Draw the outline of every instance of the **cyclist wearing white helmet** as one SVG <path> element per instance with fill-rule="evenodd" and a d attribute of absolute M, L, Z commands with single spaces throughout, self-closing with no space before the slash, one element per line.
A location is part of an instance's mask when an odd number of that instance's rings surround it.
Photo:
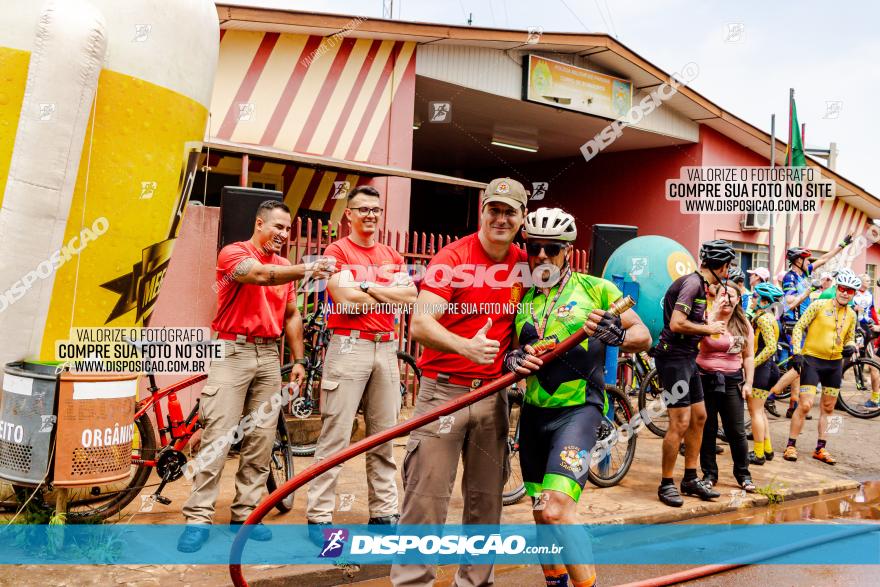
<path fill-rule="evenodd" d="M 836 297 L 832 299 L 821 299 L 811 304 L 795 324 L 792 334 L 792 364 L 800 373 L 800 403 L 793 415 L 788 443 L 782 458 L 789 461 L 797 461 L 796 440 L 802 428 L 805 416 L 809 413 L 817 392 L 817 385 L 822 384 L 822 396 L 818 429 L 818 443 L 812 457 L 827 464 L 836 464 L 826 449 L 826 432 L 828 417 L 833 413 L 842 380 L 842 359 L 851 357 L 856 350 L 854 339 L 856 314 L 849 306 L 853 296 L 861 285 L 861 280 L 849 269 L 839 270 L 836 280 Z"/>
<path fill-rule="evenodd" d="M 520 420 L 520 465 L 527 492 L 544 507 L 532 510 L 536 524 L 577 524 L 577 503 L 586 481 L 592 453 L 608 404 L 604 389 L 605 348 L 608 344 L 629 352 L 648 350 L 651 340 L 650 333 L 631 308 L 617 318 L 606 312 L 613 302 L 622 297 L 620 290 L 610 281 L 571 270 L 569 263 L 573 242 L 577 235 L 575 219 L 560 208 L 541 208 L 526 217 L 524 229 L 529 266 L 537 282 L 523 297 L 521 309 L 515 319 L 515 332 L 519 348 L 506 354 L 505 367 L 514 371 L 527 354 L 545 352 L 583 327 L 591 335 L 588 339 L 528 378 Z M 594 585 L 596 568 L 588 564 L 565 565 L 544 564 L 543 568 L 548 585 L 571 585 Z M 569 549 L 582 549 L 582 544 L 574 544 Z"/>

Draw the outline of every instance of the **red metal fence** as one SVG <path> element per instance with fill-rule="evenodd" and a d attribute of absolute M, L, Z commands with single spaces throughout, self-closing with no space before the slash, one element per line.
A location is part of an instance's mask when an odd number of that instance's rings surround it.
<path fill-rule="evenodd" d="M 341 221 L 335 223 L 297 217 L 294 221 L 288 244 L 289 250 L 288 258 L 294 263 L 300 263 L 305 256 L 320 256 L 330 243 L 346 235 Z M 436 252 L 462 236 L 456 235 L 430 234 L 423 232 L 380 231 L 377 240 L 391 247 L 400 253 L 408 265 L 428 265 Z M 408 353 L 418 360 L 421 353 L 421 346 L 409 337 L 410 314 L 402 314 L 396 322 L 400 350 Z M 312 291 L 302 296 L 300 310 L 304 318 L 317 307 L 326 298 L 323 292 Z M 571 263 L 573 270 L 583 272 L 587 271 L 587 251 L 580 249 L 576 249 L 572 252 Z M 414 376 L 408 367 L 402 367 L 401 380 L 406 382 L 408 393 L 414 405 L 417 387 Z"/>

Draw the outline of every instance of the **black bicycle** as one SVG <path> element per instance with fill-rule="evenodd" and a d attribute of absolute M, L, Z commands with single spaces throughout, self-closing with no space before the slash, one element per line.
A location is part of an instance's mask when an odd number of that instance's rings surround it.
<path fill-rule="evenodd" d="M 606 385 L 605 390 L 610 407 L 609 412 L 599 431 L 597 444 L 603 447 L 602 455 L 595 459 L 591 459 L 588 475 L 589 481 L 597 487 L 604 488 L 615 486 L 625 477 L 632 464 L 636 448 L 637 434 L 630 429 L 624 434 L 624 426 L 629 424 L 633 418 L 633 411 L 625 393 L 616 386 Z M 519 455 L 520 414 L 524 396 L 515 385 L 508 389 L 511 431 L 508 438 L 507 451 L 508 464 L 510 475 L 503 489 L 502 502 L 505 506 L 515 504 L 522 499 L 526 491 L 520 468 Z"/>
<path fill-rule="evenodd" d="M 642 381 L 638 394 L 638 404 L 639 412 L 642 416 L 642 421 L 651 432 L 662 438 L 666 435 L 669 425 L 669 420 L 666 399 L 664 392 L 657 370 L 653 368 Z M 744 409 L 744 426 L 746 430 L 751 430 L 751 419 L 746 405 Z M 722 427 L 719 426 L 718 431 L 719 438 L 726 441 Z"/>
<path fill-rule="evenodd" d="M 844 361 L 842 381 L 836 407 L 845 411 L 852 416 L 863 419 L 868 419 L 880 416 L 880 405 L 874 403 L 873 407 L 870 403 L 872 392 L 872 378 L 880 378 L 880 363 L 873 359 L 866 356 L 856 356 L 853 360 Z"/>

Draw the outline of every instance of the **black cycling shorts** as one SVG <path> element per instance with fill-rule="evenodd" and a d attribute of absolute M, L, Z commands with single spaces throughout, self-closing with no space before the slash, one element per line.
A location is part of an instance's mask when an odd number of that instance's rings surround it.
<path fill-rule="evenodd" d="M 753 388 L 760 390 L 769 390 L 778 382 L 780 375 L 778 367 L 772 357 L 754 369 Z"/>
<path fill-rule="evenodd" d="M 604 418 L 599 407 L 591 404 L 571 407 L 547 408 L 524 404 L 520 416 L 520 465 L 527 493 L 534 498 L 546 490 L 561 491 L 577 501 L 586 482 L 591 460 L 591 452 L 596 443 L 598 429 Z"/>
<path fill-rule="evenodd" d="M 665 393 L 670 395 L 671 399 L 667 405 L 672 408 L 683 408 L 704 401 L 704 396 L 701 379 L 697 371 L 696 358 L 665 358 L 659 355 L 655 360 L 655 364 L 662 387 Z M 680 382 L 687 383 L 687 388 L 676 384 Z"/>
<path fill-rule="evenodd" d="M 822 359 L 808 355 L 804 355 L 803 365 L 801 369 L 800 382 L 800 387 L 810 386 L 814 387 L 820 384 L 825 388 L 839 389 L 842 381 L 842 367 L 843 363 L 842 359 Z"/>

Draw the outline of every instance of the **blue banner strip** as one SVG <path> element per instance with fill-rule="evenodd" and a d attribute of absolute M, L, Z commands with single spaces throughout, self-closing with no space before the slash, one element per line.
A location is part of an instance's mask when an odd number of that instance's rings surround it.
<path fill-rule="evenodd" d="M 742 525 L 728 524 L 557 526 L 511 525 L 491 526 L 388 526 L 342 525 L 336 526 L 268 525 L 273 539 L 262 542 L 247 540 L 241 564 L 328 564 L 335 563 L 372 564 L 407 563 L 430 564 L 539 564 L 543 562 L 633 565 L 644 564 L 857 564 L 880 564 L 880 524 L 809 524 Z M 180 553 L 175 547 L 185 525 L 119 525 L 0 526 L 0 564 L 228 564 L 231 545 L 240 527 L 212 526 L 205 546 L 196 553 Z"/>

